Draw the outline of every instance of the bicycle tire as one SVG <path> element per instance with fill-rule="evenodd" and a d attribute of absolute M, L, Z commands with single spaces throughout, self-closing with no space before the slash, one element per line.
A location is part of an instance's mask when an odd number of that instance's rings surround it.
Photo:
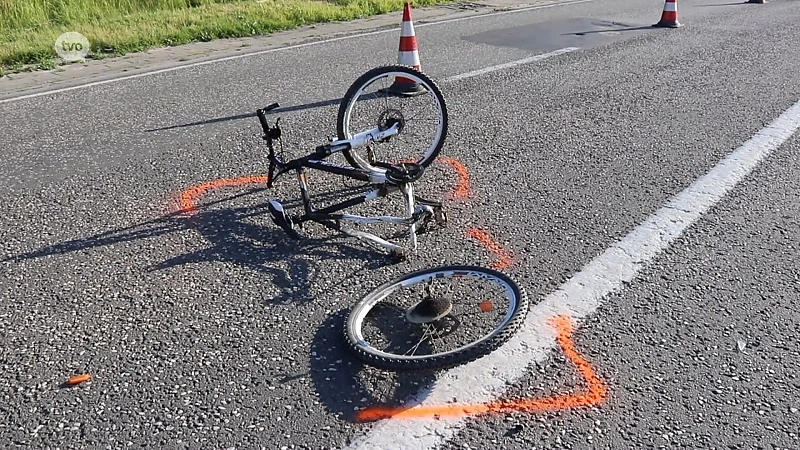
<path fill-rule="evenodd" d="M 346 139 L 351 137 L 347 129 L 352 106 L 361 90 L 379 77 L 390 75 L 402 76 L 415 81 L 434 96 L 439 109 L 441 123 L 438 136 L 427 151 L 415 162 L 425 168 L 432 163 L 441 151 L 447 137 L 449 121 L 446 103 L 443 95 L 438 85 L 428 76 L 419 70 L 412 67 L 398 64 L 392 64 L 373 68 L 364 73 L 353 82 L 346 92 L 340 103 L 337 116 L 337 131 L 338 139 Z M 355 168 L 374 170 L 379 169 L 369 164 L 354 151 L 349 149 L 342 152 L 348 163 Z M 382 161 L 390 164 L 394 161 Z"/>
<path fill-rule="evenodd" d="M 446 265 L 409 272 L 379 286 L 362 298 L 351 310 L 345 323 L 344 335 L 348 348 L 362 361 L 376 368 L 393 371 L 444 370 L 474 361 L 496 350 L 510 339 L 521 327 L 527 315 L 529 307 L 529 298 L 526 290 L 520 286 L 508 275 L 499 271 L 479 266 L 463 265 Z M 383 300 L 392 287 L 421 276 L 433 277 L 448 272 L 455 274 L 469 272 L 475 273 L 480 276 L 492 278 L 506 285 L 507 289 L 512 295 L 514 305 L 502 323 L 480 339 L 474 340 L 454 350 L 428 356 L 399 356 L 383 352 L 372 347 L 364 340 L 360 327 L 370 308 Z"/>

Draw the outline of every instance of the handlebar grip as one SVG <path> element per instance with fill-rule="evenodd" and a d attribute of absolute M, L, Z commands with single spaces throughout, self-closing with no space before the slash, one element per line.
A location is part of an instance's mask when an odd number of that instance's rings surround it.
<path fill-rule="evenodd" d="M 271 110 L 279 107 L 279 105 L 278 103 L 274 103 L 264 108 L 264 112 L 267 112 Z"/>

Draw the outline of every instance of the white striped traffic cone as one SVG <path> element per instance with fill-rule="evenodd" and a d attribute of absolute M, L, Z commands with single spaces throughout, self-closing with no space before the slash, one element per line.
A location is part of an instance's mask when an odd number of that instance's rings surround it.
<path fill-rule="evenodd" d="M 677 28 L 683 26 L 678 22 L 678 17 L 677 0 L 665 0 L 665 3 L 661 18 L 659 22 L 653 25 L 655 27 L 662 27 Z"/>
<path fill-rule="evenodd" d="M 421 71 L 417 42 L 412 21 L 410 3 L 406 2 L 404 8 L 399 46 L 398 64 L 409 66 Z M 404 77 L 396 77 L 394 82 L 388 89 L 389 92 L 402 95 L 413 95 L 421 93 L 425 90 L 417 83 Z"/>

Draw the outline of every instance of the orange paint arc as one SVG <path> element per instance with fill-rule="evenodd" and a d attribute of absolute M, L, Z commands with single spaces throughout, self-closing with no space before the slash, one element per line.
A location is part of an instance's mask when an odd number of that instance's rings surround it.
<path fill-rule="evenodd" d="M 456 188 L 451 195 L 455 198 L 469 198 L 473 197 L 471 186 L 470 175 L 468 170 L 464 164 L 457 160 L 452 158 L 439 156 L 437 159 L 453 167 L 456 171 L 458 175 L 458 179 Z"/>
<path fill-rule="evenodd" d="M 177 198 L 178 208 L 177 212 L 181 212 L 189 214 L 196 212 L 199 200 L 211 190 L 227 187 L 234 187 L 253 184 L 263 184 L 269 181 L 269 176 L 245 176 L 236 178 L 218 179 L 193 186 L 180 193 Z M 449 165 L 455 169 L 458 175 L 458 179 L 455 189 L 450 195 L 455 198 L 465 198 L 472 197 L 469 172 L 463 163 L 455 159 L 446 157 L 440 157 L 436 159 Z"/>
<path fill-rule="evenodd" d="M 233 187 L 252 184 L 260 184 L 269 182 L 269 177 L 265 176 L 247 176 L 235 178 L 214 180 L 188 188 L 181 193 L 178 197 L 178 204 L 181 212 L 192 213 L 196 211 L 199 200 L 210 190 L 226 187 Z"/>
<path fill-rule="evenodd" d="M 467 230 L 467 236 L 478 241 L 491 251 L 498 257 L 498 261 L 493 264 L 491 268 L 498 269 L 503 269 L 512 265 L 514 261 L 513 255 L 511 252 L 500 245 L 485 231 L 474 227 Z"/>
<path fill-rule="evenodd" d="M 456 172 L 458 176 L 456 186 L 454 190 L 449 194 L 453 198 L 470 198 L 473 196 L 471 188 L 470 173 L 464 164 L 453 158 L 440 156 L 434 161 L 438 162 L 442 162 L 452 167 Z M 402 160 L 394 162 L 396 164 L 406 162 L 412 163 L 416 161 L 413 160 Z"/>
<path fill-rule="evenodd" d="M 482 404 L 452 404 L 414 407 L 410 409 L 391 407 L 370 407 L 360 411 L 355 418 L 360 422 L 370 422 L 389 418 L 396 419 L 413 419 L 450 417 L 454 418 L 473 415 L 515 412 L 539 413 L 595 406 L 607 399 L 608 389 L 589 362 L 578 352 L 572 338 L 573 326 L 568 316 L 557 316 L 550 321 L 558 332 L 557 340 L 561 349 L 565 355 L 575 366 L 581 374 L 589 389 L 583 393 L 564 395 L 558 395 L 536 399 L 522 399 L 498 401 Z"/>

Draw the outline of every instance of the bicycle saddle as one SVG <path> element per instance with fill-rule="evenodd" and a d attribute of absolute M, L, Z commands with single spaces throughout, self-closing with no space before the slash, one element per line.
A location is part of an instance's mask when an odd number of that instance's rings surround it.
<path fill-rule="evenodd" d="M 386 174 L 385 174 L 387 181 L 397 184 L 404 183 L 412 183 L 420 179 L 424 172 L 425 168 L 419 164 L 406 162 L 398 164 L 394 164 L 379 162 L 373 162 L 372 165 L 386 169 Z"/>

